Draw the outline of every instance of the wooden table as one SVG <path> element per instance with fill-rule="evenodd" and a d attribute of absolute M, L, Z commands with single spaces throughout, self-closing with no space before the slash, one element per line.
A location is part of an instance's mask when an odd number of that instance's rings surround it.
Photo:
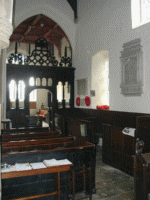
<path fill-rule="evenodd" d="M 23 197 L 12 199 L 15 200 L 25 200 L 37 198 L 44 197 L 52 195 L 57 195 L 57 199 L 60 200 L 60 172 L 62 172 L 69 171 L 71 166 L 73 166 L 73 164 L 69 164 L 67 165 L 62 165 L 50 167 L 45 168 L 41 169 L 35 169 L 31 170 L 19 171 L 5 172 L 1 174 L 1 179 L 7 179 L 21 177 L 26 176 L 30 176 L 42 174 L 56 173 L 56 177 L 55 179 L 57 187 L 57 190 L 53 192 L 49 193 L 36 195 L 32 196 Z"/>

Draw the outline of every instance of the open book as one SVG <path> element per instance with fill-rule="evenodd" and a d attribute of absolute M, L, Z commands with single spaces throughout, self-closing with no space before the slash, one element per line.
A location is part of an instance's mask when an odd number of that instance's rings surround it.
<path fill-rule="evenodd" d="M 16 163 L 15 166 L 17 171 L 31 170 L 32 170 L 32 168 L 30 164 L 28 163 Z"/>
<path fill-rule="evenodd" d="M 54 159 L 49 159 L 51 160 L 44 160 L 43 163 L 48 167 L 53 166 L 64 165 L 73 164 L 67 159 L 58 160 Z"/>
<path fill-rule="evenodd" d="M 43 162 L 38 162 L 36 163 L 30 163 L 30 164 L 32 168 L 33 169 L 37 169 L 46 168 L 46 167 Z"/>

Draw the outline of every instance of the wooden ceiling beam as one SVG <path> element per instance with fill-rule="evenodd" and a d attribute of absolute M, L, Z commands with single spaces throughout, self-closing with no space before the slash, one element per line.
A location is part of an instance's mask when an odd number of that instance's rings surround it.
<path fill-rule="evenodd" d="M 74 19 L 76 22 L 78 18 L 77 7 L 77 0 L 67 0 L 67 1 L 70 5 L 74 12 Z"/>
<path fill-rule="evenodd" d="M 51 28 L 44 36 L 45 39 L 48 35 L 50 35 L 52 31 L 58 27 L 58 24 L 56 24 L 52 27 L 54 28 Z"/>
<path fill-rule="evenodd" d="M 41 15 L 37 15 L 36 17 L 28 28 L 24 34 L 21 38 L 20 37 L 18 42 L 21 42 L 25 37 L 26 36 L 30 33 L 31 30 L 41 18 Z"/>

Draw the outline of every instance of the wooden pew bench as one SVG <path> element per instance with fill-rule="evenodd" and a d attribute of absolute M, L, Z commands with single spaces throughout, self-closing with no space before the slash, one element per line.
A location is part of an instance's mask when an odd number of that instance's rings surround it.
<path fill-rule="evenodd" d="M 80 140 L 78 141 L 76 140 L 70 143 L 56 143 L 49 145 L 49 150 L 48 148 L 43 150 L 40 149 L 36 152 L 21 152 L 9 154 L 2 154 L 2 163 L 7 163 L 13 165 L 16 163 L 23 163 L 44 162 L 42 161 L 55 158 L 56 160 L 67 159 L 73 163 L 74 167 L 79 167 L 85 164 L 86 168 L 91 168 L 92 174 L 92 186 L 93 194 L 95 191 L 95 170 L 96 156 L 95 145 L 85 141 L 86 140 Z M 2 189 L 3 199 L 13 199 L 20 198 L 26 196 L 26 199 L 28 199 L 28 196 L 33 196 L 33 190 L 35 195 L 40 195 L 52 192 L 54 188 L 54 174 L 41 174 L 43 173 L 33 176 L 19 177 L 8 179 L 2 179 Z M 61 199 L 65 199 L 66 194 L 67 190 L 67 177 L 66 173 L 60 173 L 60 181 Z M 82 191 L 83 182 L 80 176 L 78 178 L 78 183 L 76 186 L 76 191 Z M 48 198 L 50 200 L 53 198 L 49 195 Z M 51 147 L 53 146 L 53 150 Z"/>

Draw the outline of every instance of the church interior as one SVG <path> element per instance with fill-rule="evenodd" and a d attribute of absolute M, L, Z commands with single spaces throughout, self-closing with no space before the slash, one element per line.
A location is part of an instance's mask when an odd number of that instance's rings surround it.
<path fill-rule="evenodd" d="M 150 70 L 149 66 L 150 60 L 150 33 L 150 0 L 144 0 L 114 0 L 57 0 L 53 1 L 45 0 L 0 0 L 0 19 L 0 116 L 1 174 L 0 195 L 3 200 L 26 200 L 30 199 L 49 200 L 75 200 L 80 199 L 99 200 L 148 200 L 150 196 L 150 105 Z"/>

